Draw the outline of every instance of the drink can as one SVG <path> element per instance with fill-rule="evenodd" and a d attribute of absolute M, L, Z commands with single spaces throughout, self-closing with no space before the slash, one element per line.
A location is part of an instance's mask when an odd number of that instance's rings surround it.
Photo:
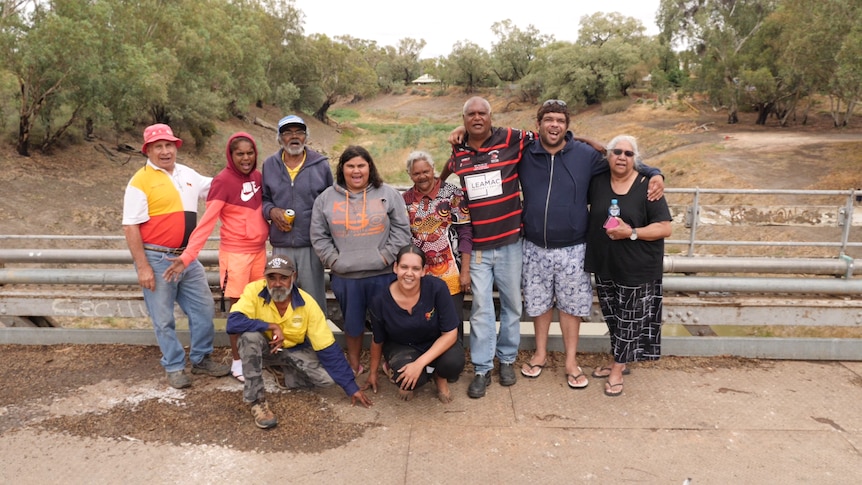
<path fill-rule="evenodd" d="M 284 218 L 286 222 L 292 226 L 293 223 L 295 218 L 295 214 L 294 210 L 289 209 L 285 209 L 284 214 Z"/>

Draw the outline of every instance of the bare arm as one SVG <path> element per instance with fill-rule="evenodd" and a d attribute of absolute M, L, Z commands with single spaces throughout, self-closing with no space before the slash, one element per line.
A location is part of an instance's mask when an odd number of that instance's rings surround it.
<path fill-rule="evenodd" d="M 637 236 L 638 240 L 653 241 L 666 238 L 671 235 L 672 227 L 670 221 L 658 221 L 637 229 Z M 606 230 L 606 232 L 611 239 L 618 240 L 622 240 L 629 239 L 633 232 L 633 227 L 618 218 L 621 223 L 617 226 Z"/>
<path fill-rule="evenodd" d="M 448 164 L 449 163 L 445 164 L 442 171 L 441 170 L 440 179 L 441 181 L 445 182 L 447 178 L 453 173 L 449 170 Z"/>
<path fill-rule="evenodd" d="M 650 178 L 648 189 L 647 199 L 652 202 L 656 201 L 662 198 L 664 191 L 664 179 L 662 175 L 655 175 Z"/>
<path fill-rule="evenodd" d="M 139 285 L 151 291 L 155 291 L 155 283 L 154 272 L 147 259 L 143 244 L 140 228 L 140 225 L 124 225 L 123 228 L 126 241 L 136 267 Z"/>
<path fill-rule="evenodd" d="M 471 253 L 461 253 L 461 265 L 459 278 L 459 282 L 461 287 L 461 291 L 465 293 L 471 293 L 471 285 L 470 268 Z"/>
<path fill-rule="evenodd" d="M 607 149 L 602 143 L 597 141 L 590 138 L 576 136 L 573 134 L 574 140 L 588 144 L 592 147 L 597 151 L 603 155 L 607 155 Z"/>
<path fill-rule="evenodd" d="M 370 349 L 370 365 L 369 374 L 363 387 L 362 390 L 367 390 L 370 388 L 375 393 L 377 393 L 378 377 L 378 372 L 382 356 L 382 349 L 383 345 L 372 341 Z"/>
<path fill-rule="evenodd" d="M 403 390 L 410 390 L 414 389 L 418 378 L 428 365 L 435 360 L 453 345 L 457 340 L 457 329 L 452 330 L 441 334 L 428 351 L 419 356 L 416 360 L 398 369 L 399 374 L 398 383 Z"/>

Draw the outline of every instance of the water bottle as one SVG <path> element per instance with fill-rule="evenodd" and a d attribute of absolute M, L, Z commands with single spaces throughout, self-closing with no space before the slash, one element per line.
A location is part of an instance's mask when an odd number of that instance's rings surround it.
<path fill-rule="evenodd" d="M 619 226 L 619 222 L 617 218 L 620 214 L 620 209 L 617 199 L 611 199 L 611 203 L 608 210 L 608 217 L 603 227 L 609 229 Z"/>
<path fill-rule="evenodd" d="M 619 217 L 620 215 L 620 208 L 618 204 L 618 200 L 616 199 L 611 199 L 611 202 L 608 211 L 609 216 L 612 217 Z"/>

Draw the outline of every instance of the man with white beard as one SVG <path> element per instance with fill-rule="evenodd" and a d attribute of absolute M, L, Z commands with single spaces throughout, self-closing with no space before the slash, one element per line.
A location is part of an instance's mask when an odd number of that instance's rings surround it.
<path fill-rule="evenodd" d="M 310 226 L 312 209 L 316 197 L 334 183 L 328 158 L 308 147 L 309 130 L 303 119 L 295 115 L 287 115 L 279 121 L 277 139 L 281 148 L 265 160 L 262 166 L 263 204 L 262 209 L 264 218 L 270 222 L 270 242 L 273 248 L 273 254 L 285 256 L 294 261 L 299 271 L 298 286 L 309 293 L 325 313 L 326 305 L 324 267 L 312 247 L 310 239 Z M 285 211 L 293 211 L 292 222 L 285 218 Z"/>
<path fill-rule="evenodd" d="M 247 284 L 238 302 L 233 305 L 227 320 L 227 333 L 240 334 L 238 344 L 244 379 L 243 401 L 250 404 L 255 425 L 263 429 L 277 426 L 277 419 L 266 401 L 262 372 L 265 366 L 275 374 L 278 387 L 286 389 L 325 387 L 337 383 L 351 399 L 353 406 L 357 401 L 367 407 L 373 405 L 355 382 L 354 375 L 341 348 L 336 342 L 321 309 L 310 295 L 295 285 L 297 274 L 293 261 L 284 256 L 272 256 L 267 263 L 264 279 Z"/>

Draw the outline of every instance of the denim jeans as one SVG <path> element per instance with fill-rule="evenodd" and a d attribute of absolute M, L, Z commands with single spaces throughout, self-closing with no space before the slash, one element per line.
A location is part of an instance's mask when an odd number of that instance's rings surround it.
<path fill-rule="evenodd" d="M 180 307 L 188 317 L 191 340 L 189 359 L 194 363 L 198 363 L 213 351 L 214 327 L 213 323 L 214 311 L 214 302 L 207 280 L 204 268 L 199 261 L 195 260 L 181 274 L 179 281 L 168 282 L 161 276 L 171 263 L 167 254 L 150 250 L 145 250 L 148 261 L 154 271 L 156 291 L 143 290 L 144 300 L 153 325 L 162 356 L 160 362 L 167 372 L 182 370 L 185 366 L 185 351 L 176 334 L 174 311 L 174 302 L 178 303 Z"/>
<path fill-rule="evenodd" d="M 470 342 L 471 358 L 477 374 L 485 374 L 493 369 L 493 361 L 495 354 L 501 363 L 515 363 L 520 342 L 520 319 L 522 311 L 521 289 L 522 243 L 520 242 L 489 250 L 473 250 L 470 262 L 470 272 L 473 297 L 470 321 Z M 499 335 L 496 335 L 496 322 L 493 298 L 493 289 L 496 284 L 501 306 Z"/>

